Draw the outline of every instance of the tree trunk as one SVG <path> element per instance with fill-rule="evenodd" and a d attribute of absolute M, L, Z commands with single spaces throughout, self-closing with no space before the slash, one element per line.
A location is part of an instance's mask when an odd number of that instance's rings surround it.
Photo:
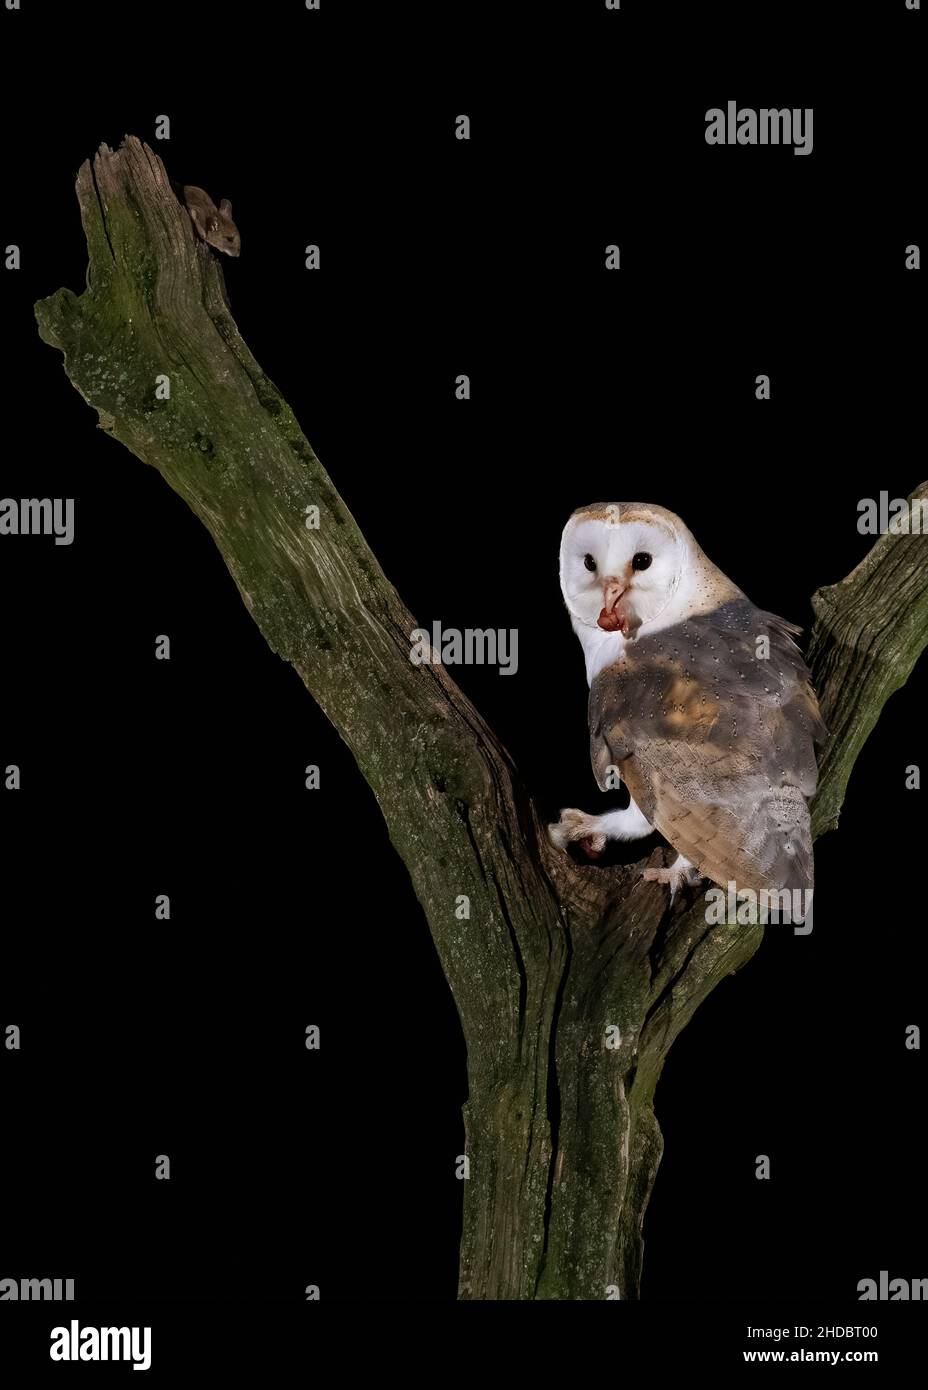
<path fill-rule="evenodd" d="M 637 1297 L 642 1259 L 641 1225 L 663 1147 L 652 1098 L 668 1048 L 704 997 L 757 950 L 763 928 L 708 927 L 704 899 L 667 905 L 666 888 L 640 880 L 640 867 L 582 867 L 553 849 L 505 750 L 441 665 L 410 662 L 410 635 L 416 624 L 385 576 L 280 394 L 255 361 L 232 321 L 218 258 L 196 237 L 156 154 L 130 136 L 116 153 L 105 147 L 78 172 L 77 189 L 89 251 L 88 289 L 79 297 L 64 289 L 35 306 L 41 336 L 64 353 L 68 378 L 98 412 L 101 426 L 164 476 L 210 530 L 250 612 L 273 649 L 290 662 L 350 748 L 381 807 L 394 846 L 408 867 L 459 1010 L 467 1048 L 469 1091 L 465 1113 L 467 1161 L 459 1296 L 464 1299 L 592 1299 Z M 849 579 L 817 593 L 810 661 L 830 732 L 812 824 L 817 833 L 834 825 L 853 762 L 889 693 L 903 683 L 928 638 L 928 574 L 917 535 L 884 535 Z M 309 506 L 320 508 L 319 530 L 306 526 Z M 465 896 L 470 915 L 455 914 Z"/>

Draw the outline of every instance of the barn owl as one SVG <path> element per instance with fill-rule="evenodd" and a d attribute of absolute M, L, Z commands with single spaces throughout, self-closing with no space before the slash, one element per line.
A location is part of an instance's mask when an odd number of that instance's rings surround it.
<path fill-rule="evenodd" d="M 721 886 L 755 890 L 812 889 L 813 865 L 808 803 L 818 781 L 814 742 L 825 735 L 809 673 L 791 635 L 800 629 L 758 608 L 709 560 L 679 517 L 656 504 L 595 504 L 574 512 L 563 531 L 560 552 L 560 587 L 586 659 L 592 764 L 602 791 L 625 782 L 632 798 L 628 808 L 594 815 L 566 808 L 548 832 L 559 849 L 576 840 L 591 859 L 599 856 L 607 840 L 634 840 L 659 830 L 679 856 L 668 868 L 646 870 L 643 876 L 677 888 L 705 877 Z"/>

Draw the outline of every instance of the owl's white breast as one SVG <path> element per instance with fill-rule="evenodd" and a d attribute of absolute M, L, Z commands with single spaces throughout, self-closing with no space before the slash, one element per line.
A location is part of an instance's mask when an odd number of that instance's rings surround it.
<path fill-rule="evenodd" d="M 607 632 L 597 627 L 591 627 L 572 618 L 572 625 L 581 643 L 585 658 L 588 686 L 602 670 L 621 659 L 624 653 L 626 640 L 622 632 Z"/>

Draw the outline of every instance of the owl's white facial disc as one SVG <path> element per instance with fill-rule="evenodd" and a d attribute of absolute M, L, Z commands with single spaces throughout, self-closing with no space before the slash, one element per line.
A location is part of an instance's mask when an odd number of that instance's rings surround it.
<path fill-rule="evenodd" d="M 669 514 L 630 504 L 612 504 L 576 513 L 567 524 L 562 537 L 560 560 L 561 589 L 568 609 L 575 621 L 583 626 L 633 637 L 643 625 L 654 621 L 668 608 L 679 589 L 689 558 L 689 532 Z"/>

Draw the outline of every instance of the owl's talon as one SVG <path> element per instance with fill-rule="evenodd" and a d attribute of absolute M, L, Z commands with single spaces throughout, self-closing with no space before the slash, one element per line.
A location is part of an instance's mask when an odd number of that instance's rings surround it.
<path fill-rule="evenodd" d="M 596 831 L 595 826 L 596 818 L 572 807 L 561 810 L 559 821 L 548 825 L 549 837 L 556 848 L 566 851 L 569 843 L 579 841 L 584 852 L 591 858 L 598 857 L 605 845 L 606 836 Z"/>
<path fill-rule="evenodd" d="M 700 881 L 701 876 L 697 868 L 679 854 L 677 858 L 671 865 L 663 867 L 647 867 L 642 871 L 641 878 L 646 881 L 669 885 L 671 890 L 670 901 L 672 902 L 680 888 L 685 885 L 693 886 Z"/>
<path fill-rule="evenodd" d="M 574 808 L 562 809 L 559 822 L 548 825 L 549 838 L 556 847 L 565 852 L 570 842 L 577 842 L 586 857 L 595 861 L 600 857 L 608 841 L 638 839 L 650 834 L 653 828 L 633 802 L 623 810 L 616 810 L 597 815 L 590 815 Z"/>

